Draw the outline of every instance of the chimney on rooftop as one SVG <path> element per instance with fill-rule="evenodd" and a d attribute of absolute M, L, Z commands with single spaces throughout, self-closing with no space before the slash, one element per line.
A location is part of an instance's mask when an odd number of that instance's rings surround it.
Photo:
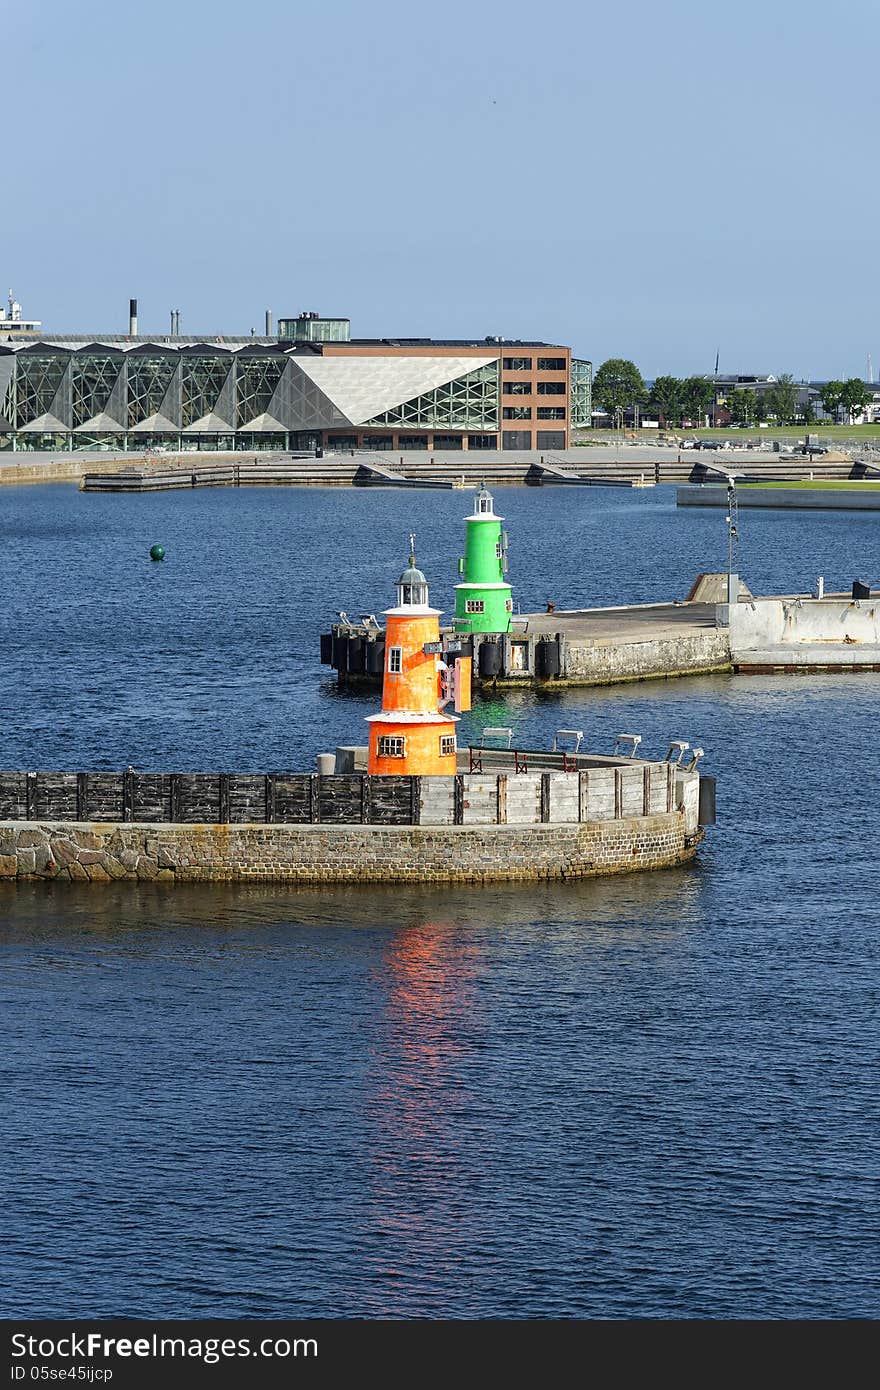
<path fill-rule="evenodd" d="M 129 335 L 133 337 L 137 335 L 138 327 L 137 315 L 138 311 L 137 300 L 133 298 L 129 300 Z"/>

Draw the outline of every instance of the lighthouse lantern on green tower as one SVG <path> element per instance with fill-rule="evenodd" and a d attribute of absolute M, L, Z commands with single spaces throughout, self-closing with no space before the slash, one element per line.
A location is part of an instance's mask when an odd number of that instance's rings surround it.
<path fill-rule="evenodd" d="M 456 586 L 456 599 L 454 631 L 461 634 L 478 633 L 507 633 L 510 628 L 512 609 L 512 589 L 505 579 L 507 568 L 507 536 L 502 530 L 502 518 L 495 513 L 492 495 L 482 486 L 476 497 L 473 513 L 466 518 L 466 538 L 465 555 L 459 562 L 459 571 L 464 578 Z"/>

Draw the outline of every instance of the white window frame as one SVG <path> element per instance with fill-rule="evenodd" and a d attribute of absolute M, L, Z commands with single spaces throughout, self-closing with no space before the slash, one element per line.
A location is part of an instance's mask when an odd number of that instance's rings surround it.
<path fill-rule="evenodd" d="M 388 648 L 387 667 L 388 674 L 402 674 L 402 646 L 392 646 Z"/>
<path fill-rule="evenodd" d="M 485 612 L 485 600 L 467 599 L 465 605 L 465 612 L 468 614 L 479 614 Z"/>
<path fill-rule="evenodd" d="M 441 734 L 439 740 L 441 756 L 450 756 L 457 754 L 457 744 L 456 735 Z"/>
<path fill-rule="evenodd" d="M 377 756 L 381 758 L 406 758 L 406 738 L 402 735 L 386 735 L 378 737 Z"/>

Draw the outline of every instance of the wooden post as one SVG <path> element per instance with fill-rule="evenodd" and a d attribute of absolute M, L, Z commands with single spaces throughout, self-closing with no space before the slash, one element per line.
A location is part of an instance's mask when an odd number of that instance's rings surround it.
<path fill-rule="evenodd" d="M 219 823 L 228 825 L 230 817 L 229 774 L 219 774 Z"/>
<path fill-rule="evenodd" d="M 410 775 L 410 811 L 411 819 L 410 823 L 415 826 L 420 824 L 422 778 L 418 775 Z"/>
<path fill-rule="evenodd" d="M 77 776 L 76 799 L 76 817 L 78 821 L 85 821 L 87 818 L 86 795 L 86 773 L 78 772 Z"/>
<path fill-rule="evenodd" d="M 311 774 L 309 783 L 310 793 L 310 819 L 311 823 L 320 823 L 320 774 Z"/>
<path fill-rule="evenodd" d="M 496 822 L 499 824 L 506 824 L 508 819 L 508 806 L 507 802 L 508 782 L 508 778 L 506 774 L 498 774 L 496 778 L 497 788 L 497 801 Z"/>
<path fill-rule="evenodd" d="M 623 768 L 615 768 L 614 773 L 614 819 L 623 819 Z"/>
<path fill-rule="evenodd" d="M 131 822 L 134 818 L 133 811 L 134 771 L 130 767 L 123 772 L 122 791 L 122 818 L 124 822 Z"/>
<path fill-rule="evenodd" d="M 371 820 L 371 794 L 372 784 L 370 774 L 363 774 L 361 780 L 361 820 L 362 824 L 369 824 Z"/>
<path fill-rule="evenodd" d="M 26 820 L 33 821 L 37 819 L 37 789 L 36 782 L 37 774 L 29 771 L 26 775 L 25 797 L 26 803 Z"/>
<path fill-rule="evenodd" d="M 541 779 L 540 793 L 541 803 L 541 822 L 546 823 L 550 821 L 550 772 L 541 772 Z"/>
<path fill-rule="evenodd" d="M 274 774 L 267 774 L 265 780 L 265 818 L 267 823 L 274 823 L 276 818 L 276 779 Z"/>
<path fill-rule="evenodd" d="M 171 823 L 180 823 L 181 819 L 181 780 L 179 774 L 170 774 L 169 779 L 170 803 L 170 817 Z"/>
<path fill-rule="evenodd" d="M 667 812 L 672 812 L 675 808 L 675 771 L 672 763 L 667 763 Z"/>
<path fill-rule="evenodd" d="M 643 814 L 646 816 L 650 814 L 651 798 L 651 768 L 649 764 L 646 764 L 643 770 Z"/>
<path fill-rule="evenodd" d="M 464 818 L 464 784 L 463 775 L 456 773 L 454 781 L 454 810 L 453 823 L 457 825 L 463 824 Z"/>
<path fill-rule="evenodd" d="M 589 770 L 585 769 L 580 771 L 579 776 L 579 800 L 578 813 L 580 821 L 589 820 L 589 779 L 590 775 Z"/>

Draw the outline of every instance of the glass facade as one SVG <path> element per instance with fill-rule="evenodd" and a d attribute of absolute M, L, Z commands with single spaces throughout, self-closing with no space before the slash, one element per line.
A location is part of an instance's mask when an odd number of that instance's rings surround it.
<path fill-rule="evenodd" d="M 127 424 L 130 429 L 161 412 L 167 395 L 175 380 L 176 362 L 175 357 L 169 354 L 157 356 L 132 354 L 127 361 Z M 175 423 L 178 416 L 175 401 L 172 407 L 171 423 Z"/>
<path fill-rule="evenodd" d="M 181 425 L 186 429 L 207 415 L 217 413 L 217 407 L 221 394 L 233 370 L 233 357 L 225 352 L 221 354 L 181 354 L 180 373 L 181 401 Z"/>
<path fill-rule="evenodd" d="M 498 428 L 498 376 L 497 363 L 490 363 L 418 396 L 365 422 L 366 427 L 385 426 L 472 429 L 481 430 Z"/>
<path fill-rule="evenodd" d="M 237 391 L 236 426 L 241 428 L 269 410 L 275 391 L 279 384 L 286 360 L 277 356 L 247 357 L 237 363 Z"/>
<path fill-rule="evenodd" d="M 64 410 L 63 404 L 56 402 L 64 382 L 69 358 L 68 353 L 36 354 L 22 352 L 16 358 L 16 376 L 10 384 L 12 410 L 8 417 L 13 425 L 20 429 L 47 414 L 55 413 L 54 408 Z M 62 419 L 61 424 L 68 423 Z"/>
<path fill-rule="evenodd" d="M 572 359 L 571 370 L 570 411 L 570 423 L 572 427 L 585 428 L 591 426 L 592 399 L 592 362 L 581 359 Z"/>
<path fill-rule="evenodd" d="M 70 377 L 71 393 L 71 417 L 74 430 L 96 417 L 105 413 L 124 366 L 124 359 L 121 351 L 113 354 L 76 354 L 72 360 Z"/>

